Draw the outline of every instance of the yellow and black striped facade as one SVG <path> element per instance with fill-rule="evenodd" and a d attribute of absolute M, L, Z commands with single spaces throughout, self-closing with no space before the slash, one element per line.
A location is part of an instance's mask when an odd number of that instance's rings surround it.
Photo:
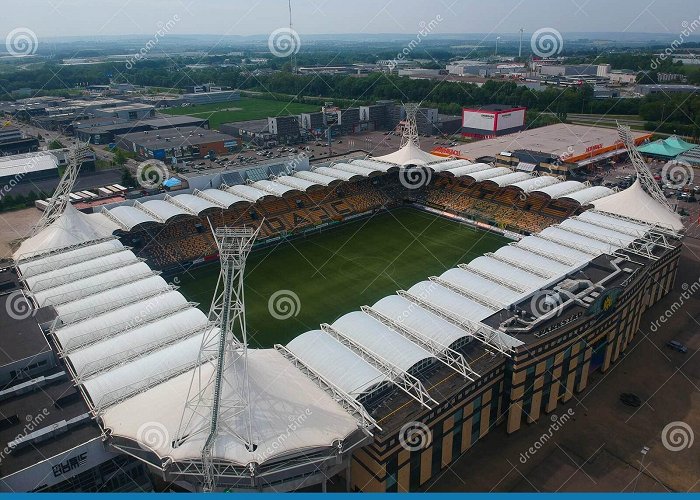
<path fill-rule="evenodd" d="M 477 380 L 463 385 L 430 410 L 425 410 L 412 419 L 424 423 L 430 430 L 430 445 L 411 451 L 402 446 L 399 440 L 401 424 L 396 424 L 375 435 L 374 442 L 352 454 L 350 486 L 356 491 L 379 492 L 414 491 L 419 489 L 486 435 L 494 426 L 504 423 L 508 434 L 519 430 L 523 422 L 534 423 L 545 413 L 551 413 L 587 387 L 589 373 L 595 370 L 607 371 L 626 349 L 640 327 L 642 313 L 670 291 L 674 286 L 681 248 L 679 244 L 654 261 L 641 259 L 645 263 L 625 282 L 617 299 L 614 311 L 608 315 L 585 316 L 518 348 L 512 358 L 505 358 Z"/>

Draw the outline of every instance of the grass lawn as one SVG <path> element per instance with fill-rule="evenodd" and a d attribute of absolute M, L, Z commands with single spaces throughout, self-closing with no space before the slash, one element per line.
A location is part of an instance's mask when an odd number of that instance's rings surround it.
<path fill-rule="evenodd" d="M 401 209 L 344 225 L 327 232 L 283 243 L 278 246 L 251 253 L 247 263 L 245 282 L 247 323 L 250 342 L 253 346 L 268 347 L 276 343 L 284 344 L 301 333 L 318 328 L 323 321 L 330 323 L 340 316 L 371 304 L 399 289 L 405 289 L 432 275 L 438 275 L 447 269 L 499 248 L 510 241 L 499 236 L 469 228 L 414 209 Z M 180 276 L 180 290 L 188 300 L 199 302 L 202 309 L 208 311 L 219 273 L 219 265 L 211 265 Z M 298 315 L 283 320 L 274 318 L 268 309 L 269 298 L 278 290 L 289 290 L 299 297 Z"/>
<path fill-rule="evenodd" d="M 266 118 L 272 116 L 298 114 L 303 112 L 320 111 L 320 106 L 282 101 L 242 97 L 239 101 L 183 107 L 170 108 L 162 110 L 163 113 L 174 115 L 186 115 L 209 119 L 211 128 L 215 129 L 223 123 Z"/>

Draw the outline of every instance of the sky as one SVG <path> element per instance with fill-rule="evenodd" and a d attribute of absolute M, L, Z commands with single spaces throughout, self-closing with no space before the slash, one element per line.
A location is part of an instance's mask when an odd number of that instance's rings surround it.
<path fill-rule="evenodd" d="M 366 33 L 414 33 L 434 19 L 440 20 L 436 30 L 442 33 L 516 33 L 521 27 L 529 34 L 543 27 L 552 27 L 561 32 L 631 32 L 676 34 L 700 16 L 700 2 L 695 0 L 396 0 L 292 0 L 294 29 L 301 34 Z M 23 0 L 3 2 L 0 8 L 0 36 L 5 37 L 16 28 L 28 28 L 39 37 L 152 34 L 170 20 L 177 19 L 172 32 L 179 34 L 246 35 L 264 35 L 289 24 L 287 0 Z M 699 27 L 695 34 L 700 35 Z"/>

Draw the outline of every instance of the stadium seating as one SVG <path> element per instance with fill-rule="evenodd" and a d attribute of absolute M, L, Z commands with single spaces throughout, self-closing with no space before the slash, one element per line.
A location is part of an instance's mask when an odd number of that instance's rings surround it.
<path fill-rule="evenodd" d="M 575 203 L 551 199 L 541 195 L 524 196 L 518 189 L 503 188 L 465 178 L 457 179 L 436 174 L 428 185 L 417 189 L 410 189 L 402 185 L 394 175 L 343 183 L 337 187 L 328 187 L 288 197 L 268 197 L 252 205 L 227 209 L 211 209 L 200 215 L 179 217 L 165 225 L 134 229 L 124 239 L 126 244 L 133 242 L 138 255 L 147 259 L 153 267 L 163 269 L 215 255 L 217 250 L 211 231 L 211 227 L 228 226 L 261 226 L 259 239 L 292 234 L 329 221 L 341 221 L 349 216 L 389 207 L 408 201 L 422 204 L 458 214 L 502 228 L 525 233 L 539 231 L 566 218 L 581 208 Z"/>

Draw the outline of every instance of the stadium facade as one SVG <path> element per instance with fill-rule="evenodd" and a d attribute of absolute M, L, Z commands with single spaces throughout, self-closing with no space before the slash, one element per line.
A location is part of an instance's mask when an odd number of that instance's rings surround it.
<path fill-rule="evenodd" d="M 385 157 L 353 160 L 315 168 L 270 172 L 271 178 L 253 180 L 260 172 L 239 171 L 217 188 L 127 204 L 86 215 L 69 206 L 53 224 L 21 244 L 10 267 L 2 272 L 4 300 L 21 300 L 22 308 L 6 303 L 1 324 L 17 338 L 31 331 L 31 340 L 5 364 L 8 377 L 1 406 L 6 414 L 23 398 L 24 413 L 35 413 L 52 403 L 28 399 L 61 386 L 64 400 L 30 431 L 21 429 L 19 415 L 7 424 L 8 456 L 1 469 L 3 490 L 100 489 L 110 476 L 124 479 L 110 489 L 138 489 L 164 481 L 200 491 L 207 466 L 216 471 L 218 489 L 238 491 L 286 491 L 321 483 L 335 475 L 343 476 L 348 489 L 363 491 L 415 491 L 502 422 L 509 433 L 560 409 L 578 392 L 585 390 L 590 372 L 611 368 L 637 332 L 642 313 L 673 288 L 684 229 L 678 216 L 650 197 L 638 182 L 622 192 L 460 160 L 444 160 L 409 145 Z M 440 181 L 450 182 L 455 191 L 440 190 L 439 196 L 459 197 L 459 190 L 475 189 L 484 197 L 516 192 L 525 199 L 567 200 L 573 215 L 530 235 L 513 235 L 513 243 L 391 295 L 271 349 L 248 349 L 249 411 L 225 422 L 227 433 L 216 438 L 209 456 L 203 456 L 205 435 L 188 432 L 182 421 L 201 427 L 207 419 L 187 399 L 196 370 L 206 372 L 214 361 L 199 356 L 204 337 L 218 334 L 217 325 L 155 271 L 153 255 L 139 250 L 144 227 L 158 228 L 160 251 L 169 252 L 160 230 L 203 226 L 177 243 L 197 246 L 209 237 L 207 224 L 261 224 L 260 210 L 292 206 L 307 211 L 306 224 L 324 224 L 320 200 L 338 208 L 345 196 L 362 201 L 337 213 L 347 219 L 407 202 L 455 219 L 461 212 L 425 202 L 419 193 Z M 297 216 L 279 210 L 275 226 L 266 226 L 264 236 L 275 239 L 298 224 Z M 240 364 L 229 365 L 230 397 L 244 378 Z M 420 190 L 406 184 L 418 171 L 428 174 Z M 246 447 L 235 437 L 249 430 L 255 445 Z"/>

